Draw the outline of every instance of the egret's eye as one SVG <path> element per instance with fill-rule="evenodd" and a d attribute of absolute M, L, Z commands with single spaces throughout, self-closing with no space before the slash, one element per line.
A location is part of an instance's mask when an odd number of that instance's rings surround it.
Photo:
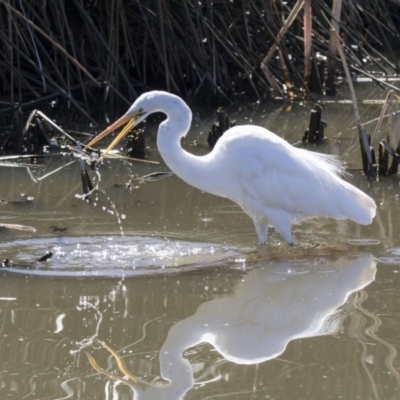
<path fill-rule="evenodd" d="M 144 114 L 144 109 L 143 108 L 139 108 L 138 110 L 138 114 Z"/>

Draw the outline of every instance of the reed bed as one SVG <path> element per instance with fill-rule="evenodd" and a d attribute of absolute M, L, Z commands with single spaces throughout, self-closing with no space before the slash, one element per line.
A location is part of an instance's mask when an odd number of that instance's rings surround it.
<path fill-rule="evenodd" d="M 352 74 L 367 74 L 375 79 L 380 75 L 393 75 L 399 72 L 398 61 L 395 54 L 399 44 L 399 2 L 384 0 L 312 0 L 283 1 L 279 0 L 201 0 L 153 0 L 149 1 L 97 0 L 59 0 L 47 1 L 0 0 L 0 57 L 1 79 L 0 117 L 9 117 L 16 108 L 40 108 L 54 100 L 93 122 L 100 103 L 111 111 L 122 105 L 130 104 L 138 94 L 153 89 L 164 89 L 178 94 L 190 101 L 212 102 L 216 100 L 230 102 L 273 98 L 293 100 L 297 98 L 312 97 L 314 93 L 335 94 L 335 78 L 344 71 L 335 45 L 336 33 L 341 36 L 343 49 Z"/>

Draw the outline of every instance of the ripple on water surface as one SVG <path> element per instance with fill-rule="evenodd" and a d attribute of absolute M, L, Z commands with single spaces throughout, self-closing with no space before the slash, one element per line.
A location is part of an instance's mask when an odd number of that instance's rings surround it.
<path fill-rule="evenodd" d="M 93 237 L 74 237 L 52 238 L 29 239 L 0 243 L 0 260 L 7 258 L 13 261 L 13 266 L 9 268 L 11 271 L 24 273 L 35 274 L 67 276 L 116 276 L 139 275 L 161 272 L 173 272 L 210 265 L 215 265 L 230 260 L 232 261 L 243 256 L 235 247 L 226 245 L 218 245 L 202 242 L 191 242 L 153 237 L 132 236 L 128 237 L 108 237 L 97 236 Z M 49 251 L 54 254 L 48 261 L 41 263 L 35 261 Z"/>
<path fill-rule="evenodd" d="M 377 259 L 380 263 L 387 264 L 400 265 L 400 248 L 391 248 L 385 252 L 389 254 L 378 258 Z"/>

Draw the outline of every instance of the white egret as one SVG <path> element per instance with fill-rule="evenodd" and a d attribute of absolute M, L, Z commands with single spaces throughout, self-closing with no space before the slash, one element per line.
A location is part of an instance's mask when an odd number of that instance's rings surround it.
<path fill-rule="evenodd" d="M 191 110 L 181 98 L 175 95 L 161 91 L 151 91 L 140 96 L 125 114 L 90 142 L 89 147 L 122 125 L 127 124 L 106 150 L 105 154 L 112 148 L 135 126 L 145 119 L 151 113 L 162 112 L 168 117 L 159 126 L 157 144 L 160 154 L 167 165 L 176 175 L 189 184 L 203 191 L 230 199 L 237 204 L 252 218 L 260 243 L 265 243 L 267 239 L 268 227 L 273 226 L 280 235 L 292 246 L 293 240 L 291 230 L 292 224 L 311 217 L 329 217 L 337 219 L 349 219 L 357 223 L 365 225 L 370 224 L 376 213 L 376 206 L 374 200 L 357 188 L 341 178 L 342 168 L 339 161 L 333 156 L 320 154 L 291 146 L 288 142 L 263 127 L 251 125 L 236 126 L 226 131 L 209 154 L 200 157 L 187 152 L 181 146 L 180 140 L 188 133 L 192 118 Z"/>

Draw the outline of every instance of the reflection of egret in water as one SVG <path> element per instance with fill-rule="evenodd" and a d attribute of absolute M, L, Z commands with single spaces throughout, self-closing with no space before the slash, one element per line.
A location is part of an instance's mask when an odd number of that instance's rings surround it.
<path fill-rule="evenodd" d="M 195 314 L 177 323 L 171 328 L 159 354 L 161 375 L 168 383 L 156 386 L 150 385 L 132 385 L 136 395 L 135 399 L 179 399 L 194 386 L 193 372 L 190 363 L 182 354 L 189 348 L 201 343 L 210 343 L 226 359 L 237 364 L 255 364 L 275 358 L 283 353 L 288 343 L 294 339 L 328 334 L 337 331 L 342 319 L 337 309 L 345 303 L 349 295 L 371 283 L 375 279 L 376 265 L 371 256 L 331 260 L 325 259 L 310 266 L 310 260 L 304 263 L 286 261 L 262 264 L 250 270 L 236 286 L 233 294 L 203 303 L 197 310 Z"/>
<path fill-rule="evenodd" d="M 356 295 L 354 302 L 349 306 L 361 312 L 358 313 L 351 313 L 351 323 L 349 327 L 349 336 L 356 339 L 361 344 L 361 355 L 360 360 L 369 380 L 376 399 L 380 398 L 376 383 L 366 364 L 371 361 L 371 357 L 367 354 L 368 350 L 366 339 L 363 334 L 386 347 L 388 352 L 385 358 L 385 365 L 396 380 L 398 385 L 400 386 L 400 373 L 395 367 L 394 363 L 398 353 L 395 347 L 391 344 L 377 335 L 377 331 L 382 325 L 382 320 L 378 317 L 364 308 L 363 303 L 367 300 L 368 296 L 365 290 L 360 290 Z M 370 325 L 371 320 L 374 322 Z"/>

